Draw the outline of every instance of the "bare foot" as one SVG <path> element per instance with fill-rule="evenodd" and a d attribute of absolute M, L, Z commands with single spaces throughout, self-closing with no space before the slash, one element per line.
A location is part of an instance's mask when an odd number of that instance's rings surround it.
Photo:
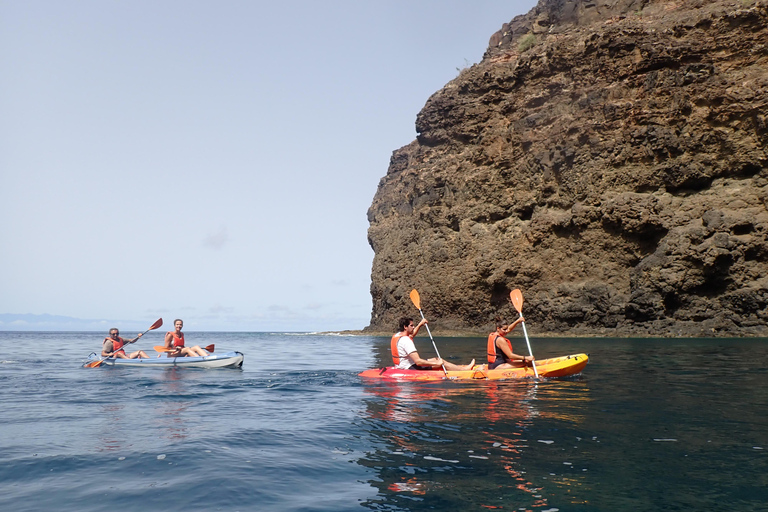
<path fill-rule="evenodd" d="M 475 364 L 475 359 L 472 359 L 470 363 L 464 368 L 467 370 L 472 370 Z"/>

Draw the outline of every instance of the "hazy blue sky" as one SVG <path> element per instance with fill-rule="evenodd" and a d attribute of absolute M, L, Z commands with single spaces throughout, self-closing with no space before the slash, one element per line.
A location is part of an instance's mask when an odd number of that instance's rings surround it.
<path fill-rule="evenodd" d="M 481 60 L 492 32 L 536 4 L 535 0 L 258 1 L 166 1 L 0 0 L 0 313 L 61 315 L 90 320 L 73 328 L 142 328 L 162 316 L 169 326 L 174 317 L 183 317 L 188 330 L 294 331 L 360 329 L 370 319 L 370 271 L 373 253 L 367 242 L 367 210 L 393 151 L 415 139 L 414 119 L 429 97 L 458 75 L 457 69 Z M 26 328 L 5 318 L 0 329 Z"/>

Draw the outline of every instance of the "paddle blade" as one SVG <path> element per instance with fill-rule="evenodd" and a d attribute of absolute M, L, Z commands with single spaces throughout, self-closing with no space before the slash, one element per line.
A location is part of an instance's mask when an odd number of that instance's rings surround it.
<path fill-rule="evenodd" d="M 420 297 L 418 291 L 414 288 L 410 293 L 410 298 L 416 308 L 420 310 Z"/>
<path fill-rule="evenodd" d="M 519 314 L 522 314 L 523 302 L 523 297 L 521 292 L 518 288 L 510 292 L 510 298 L 513 305 Z"/>
<path fill-rule="evenodd" d="M 162 326 L 163 324 L 163 319 L 161 318 L 160 317 L 157 321 L 150 326 L 148 330 L 153 330 L 158 328 Z"/>
<path fill-rule="evenodd" d="M 172 352 L 176 349 L 171 348 L 167 348 L 164 346 L 153 346 L 154 350 L 158 352 Z"/>
<path fill-rule="evenodd" d="M 101 360 L 95 361 L 88 363 L 83 367 L 87 368 L 96 368 L 101 366 L 104 360 L 103 359 Z"/>
<path fill-rule="evenodd" d="M 207 351 L 210 352 L 214 352 L 215 345 L 213 344 L 211 344 L 203 348 Z"/>

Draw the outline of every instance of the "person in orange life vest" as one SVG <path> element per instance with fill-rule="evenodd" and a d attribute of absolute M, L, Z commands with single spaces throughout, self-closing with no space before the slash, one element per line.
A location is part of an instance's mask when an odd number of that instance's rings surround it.
<path fill-rule="evenodd" d="M 119 336 L 119 331 L 116 327 L 109 330 L 109 336 L 104 339 L 101 353 L 102 357 L 110 357 L 130 359 L 141 358 L 148 358 L 149 356 L 143 351 L 139 350 L 127 355 L 123 347 L 128 343 L 132 343 L 142 336 L 141 332 L 136 338 L 127 341 Z"/>
<path fill-rule="evenodd" d="M 406 317 L 402 317 L 399 322 L 399 332 L 394 335 L 391 340 L 391 348 L 393 360 L 396 367 L 402 369 L 428 370 L 439 369 L 444 365 L 446 370 L 470 370 L 475 364 L 474 358 L 469 365 L 457 365 L 444 360 L 438 357 L 426 359 L 422 359 L 419 355 L 414 345 L 413 338 L 418 332 L 421 327 L 427 323 L 427 319 L 422 319 L 415 328 L 413 324 L 413 319 Z"/>
<path fill-rule="evenodd" d="M 173 348 L 174 352 L 167 352 L 167 357 L 177 357 L 188 356 L 192 357 L 197 356 L 206 356 L 210 354 L 199 346 L 187 347 L 185 345 L 184 335 L 181 330 L 183 326 L 183 321 L 177 318 L 174 322 L 175 331 L 166 332 L 164 344 L 165 348 Z"/>
<path fill-rule="evenodd" d="M 528 356 L 518 355 L 513 352 L 511 342 L 505 337 L 507 333 L 511 332 L 517 325 L 524 321 L 524 317 L 520 316 L 513 324 L 506 325 L 499 319 L 497 319 L 496 326 L 497 330 L 489 334 L 487 346 L 488 365 L 488 369 L 503 369 L 524 366 L 529 362 L 534 360 L 534 356 Z"/>

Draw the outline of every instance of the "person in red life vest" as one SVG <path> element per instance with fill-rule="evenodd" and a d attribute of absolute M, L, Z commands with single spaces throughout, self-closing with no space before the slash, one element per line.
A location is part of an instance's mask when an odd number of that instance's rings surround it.
<path fill-rule="evenodd" d="M 402 317 L 399 322 L 399 332 L 394 335 L 391 340 L 391 347 L 393 362 L 396 367 L 401 369 L 426 370 L 441 369 L 444 364 L 446 370 L 470 370 L 474 366 L 475 360 L 473 359 L 469 365 L 457 365 L 444 360 L 438 357 L 426 359 L 422 359 L 417 352 L 413 339 L 423 325 L 427 323 L 426 319 L 421 320 L 418 325 L 414 327 L 413 319 L 406 317 Z"/>
<path fill-rule="evenodd" d="M 534 356 L 528 356 L 518 355 L 513 352 L 511 342 L 505 336 L 510 332 L 519 324 L 524 321 L 524 317 L 521 316 L 511 324 L 505 325 L 501 320 L 497 318 L 496 325 L 497 330 L 489 334 L 487 345 L 488 369 L 503 369 L 524 366 L 529 362 L 534 360 Z"/>
<path fill-rule="evenodd" d="M 177 318 L 174 322 L 175 331 L 166 332 L 164 344 L 165 348 L 173 348 L 175 351 L 166 353 L 168 357 L 177 357 L 188 356 L 192 357 L 197 356 L 206 356 L 210 354 L 199 346 L 187 347 L 185 345 L 184 335 L 181 330 L 183 326 L 183 321 Z"/>
<path fill-rule="evenodd" d="M 106 337 L 103 342 L 102 353 L 101 352 L 102 357 L 110 357 L 130 359 L 141 358 L 147 358 L 149 357 L 145 352 L 140 350 L 126 355 L 124 348 L 126 344 L 132 343 L 142 336 L 142 333 L 138 334 L 136 338 L 127 341 L 119 336 L 119 331 L 116 327 L 109 330 L 109 337 Z"/>

